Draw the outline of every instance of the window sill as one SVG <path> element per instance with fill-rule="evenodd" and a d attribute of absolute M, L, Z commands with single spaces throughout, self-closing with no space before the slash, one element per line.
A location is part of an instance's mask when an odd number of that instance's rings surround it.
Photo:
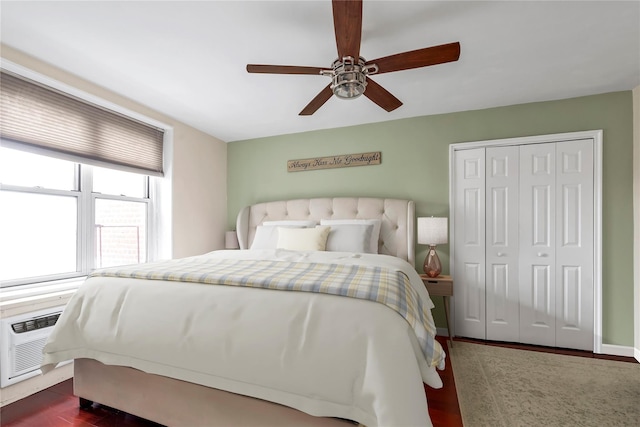
<path fill-rule="evenodd" d="M 56 281 L 56 282 L 24 287 L 18 286 L 10 288 L 0 289 L 0 312 L 2 318 L 10 312 L 37 305 L 56 303 L 66 304 L 68 300 L 76 291 L 80 285 L 84 282 L 85 278 L 81 277 L 72 279 Z"/>

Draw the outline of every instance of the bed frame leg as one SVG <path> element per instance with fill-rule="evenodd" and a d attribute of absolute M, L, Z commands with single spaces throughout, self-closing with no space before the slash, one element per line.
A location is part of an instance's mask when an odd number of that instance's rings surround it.
<path fill-rule="evenodd" d="M 79 405 L 81 409 L 86 410 L 90 409 L 92 407 L 93 401 L 80 397 L 79 398 Z"/>

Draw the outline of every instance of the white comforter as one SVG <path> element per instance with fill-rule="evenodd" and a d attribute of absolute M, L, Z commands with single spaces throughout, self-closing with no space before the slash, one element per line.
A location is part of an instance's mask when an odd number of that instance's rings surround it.
<path fill-rule="evenodd" d="M 384 305 L 365 300 L 321 294 L 150 280 L 98 277 L 92 277 L 81 286 L 61 316 L 44 349 L 43 372 L 52 369 L 56 363 L 73 358 L 91 358 L 106 364 L 128 366 L 150 373 L 157 374 L 275 402 L 318 416 L 340 417 L 357 421 L 367 426 L 431 426 L 422 382 L 439 389 L 442 385 L 439 376 L 425 361 L 412 328 L 399 314 Z M 391 256 L 332 252 L 299 252 L 275 250 L 271 251 L 216 251 L 208 255 L 215 257 L 362 264 L 373 264 L 401 270 L 411 279 L 412 285 L 428 306 L 433 307 L 425 288 L 413 267 L 404 261 Z"/>

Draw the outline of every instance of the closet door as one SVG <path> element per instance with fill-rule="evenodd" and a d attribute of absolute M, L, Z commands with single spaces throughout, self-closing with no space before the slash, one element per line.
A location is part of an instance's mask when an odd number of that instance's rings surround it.
<path fill-rule="evenodd" d="M 556 250 L 556 168 L 555 143 L 520 145 L 520 260 L 519 283 L 520 309 L 520 342 L 549 346 L 555 346 L 556 314 L 556 294 L 555 287 L 556 277 L 555 264 Z"/>
<path fill-rule="evenodd" d="M 594 193 L 596 168 L 594 164 L 596 139 L 589 138 L 580 140 L 558 141 L 544 143 L 523 141 L 517 145 L 493 145 L 477 148 L 456 150 L 453 157 L 452 220 L 454 233 L 452 241 L 452 272 L 454 276 L 454 334 L 467 337 L 589 350 L 594 347 L 594 289 L 596 282 L 594 229 L 597 218 Z"/>
<path fill-rule="evenodd" d="M 518 277 L 519 253 L 518 233 L 519 217 L 518 213 L 519 207 L 518 197 L 519 183 L 519 149 L 515 146 L 486 148 L 486 339 L 491 340 L 519 342 L 519 300 Z"/>
<path fill-rule="evenodd" d="M 455 211 L 453 221 L 455 221 L 455 232 L 453 244 L 454 274 L 455 279 L 454 283 L 455 333 L 461 336 L 484 339 L 485 335 L 485 148 L 456 151 L 454 162 L 455 171 L 454 180 L 454 195 Z"/>
<path fill-rule="evenodd" d="M 557 163 L 556 171 L 557 205 L 556 228 L 556 275 L 555 280 L 556 346 L 588 350 L 593 350 L 594 292 L 594 254 L 594 211 L 593 182 L 594 168 L 592 139 L 557 143 L 556 153 Z"/>

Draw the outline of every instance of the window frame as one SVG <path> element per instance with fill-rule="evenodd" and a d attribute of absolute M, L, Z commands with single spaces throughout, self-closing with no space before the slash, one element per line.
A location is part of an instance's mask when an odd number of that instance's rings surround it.
<path fill-rule="evenodd" d="M 0 280 L 0 289 L 16 287 L 14 286 L 28 285 L 40 282 L 57 281 L 85 276 L 88 274 L 83 274 L 84 268 L 78 271 L 79 268 L 85 266 L 81 262 L 81 244 L 80 231 L 83 226 L 80 213 L 81 209 L 82 199 L 80 191 L 72 190 L 49 189 L 38 187 L 26 187 L 14 185 L 0 184 L 0 191 L 6 191 L 31 194 L 37 194 L 70 197 L 76 198 L 76 225 L 78 233 L 76 240 L 76 272 L 59 273 L 23 278 L 4 280 Z"/>
<path fill-rule="evenodd" d="M 3 69 L 25 77 L 71 95 L 156 127 L 164 129 L 163 148 L 163 163 L 164 177 L 149 176 L 148 194 L 153 199 L 154 209 L 148 210 L 151 214 L 147 226 L 154 235 L 155 245 L 150 244 L 148 239 L 147 261 L 153 261 L 163 259 L 169 259 L 173 258 L 172 211 L 172 203 L 174 147 L 174 130 L 173 126 L 78 88 L 70 84 L 60 81 L 4 58 L 1 65 Z M 3 301 L 7 301 L 28 296 L 32 297 L 69 289 L 77 288 L 86 276 L 79 275 L 74 278 L 43 280 L 26 284 L 8 286 L 3 283 L 0 287 L 0 297 Z M 76 163 L 82 163 L 82 159 L 75 156 L 62 156 L 49 150 L 27 147 L 26 151 L 72 161 Z M 1 141 L 2 145 L 11 148 L 15 148 L 15 142 L 6 143 Z M 95 162 L 94 166 L 105 167 L 112 166 Z M 125 171 L 132 171 L 125 167 L 116 168 Z M 86 198 L 81 202 L 90 204 L 90 200 Z M 78 179 L 82 179 L 78 173 Z M 86 228 L 88 224 L 82 224 Z"/>
<path fill-rule="evenodd" d="M 92 224 L 88 225 L 90 229 L 89 234 L 92 241 L 89 245 L 93 250 L 93 266 L 89 266 L 91 271 L 101 267 L 96 267 L 98 255 L 96 236 L 96 230 L 97 226 L 95 216 L 95 208 L 97 200 L 112 200 L 130 202 L 142 203 L 146 205 L 145 232 L 145 250 L 146 260 L 142 263 L 150 261 L 149 256 L 149 251 L 155 241 L 155 233 L 150 227 L 150 221 L 153 216 L 153 212 L 155 205 L 151 199 L 149 187 L 150 176 L 145 175 L 146 184 L 145 197 L 142 198 L 93 192 L 91 194 Z"/>
<path fill-rule="evenodd" d="M 65 190 L 40 187 L 31 187 L 8 184 L 0 184 L 0 190 L 22 193 L 50 195 L 76 198 L 76 227 L 77 232 L 76 241 L 76 271 L 37 276 L 25 277 L 0 281 L 0 289 L 5 289 L 85 277 L 97 268 L 96 257 L 97 257 L 96 238 L 95 204 L 97 199 L 127 201 L 146 204 L 146 215 L 145 246 L 146 262 L 155 260 L 156 252 L 150 250 L 158 244 L 157 237 L 160 232 L 153 220 L 156 216 L 157 207 L 152 195 L 158 192 L 156 188 L 162 178 L 144 175 L 144 193 L 142 197 L 136 197 L 95 192 L 93 190 L 93 177 L 94 167 L 90 165 L 74 163 L 74 185 L 72 190 Z M 38 153 L 32 152 L 32 154 L 45 155 Z"/>

